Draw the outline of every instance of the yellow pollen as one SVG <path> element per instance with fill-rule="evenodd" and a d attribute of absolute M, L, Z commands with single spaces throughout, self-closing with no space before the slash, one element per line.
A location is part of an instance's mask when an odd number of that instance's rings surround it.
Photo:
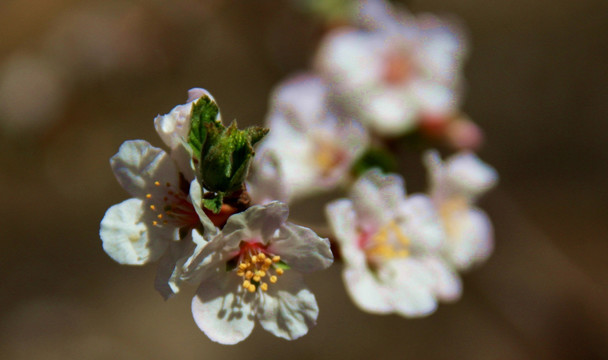
<path fill-rule="evenodd" d="M 150 205 L 150 209 L 154 211 L 156 210 L 156 209 L 155 205 Z"/>
<path fill-rule="evenodd" d="M 270 284 L 274 284 L 278 281 L 278 277 L 284 273 L 284 269 L 279 267 L 279 264 L 273 265 L 280 261 L 280 256 L 269 255 L 258 249 L 251 249 L 241 255 L 240 261 L 236 267 L 235 272 L 242 280 L 241 284 L 243 289 L 250 292 L 255 292 L 258 288 L 263 291 L 267 291 Z"/>
<path fill-rule="evenodd" d="M 158 219 L 162 219 L 163 217 L 163 215 L 162 214 L 158 214 L 157 217 Z"/>
<path fill-rule="evenodd" d="M 146 198 L 150 199 L 151 197 L 152 199 L 152 195 L 150 194 L 146 194 Z"/>
<path fill-rule="evenodd" d="M 395 220 L 392 220 L 376 232 L 372 237 L 369 245 L 366 249 L 367 256 L 374 256 L 387 259 L 396 258 L 396 257 L 403 258 L 409 256 L 410 253 L 408 248 L 410 244 L 410 239 L 405 235 L 400 227 Z"/>
<path fill-rule="evenodd" d="M 154 221 L 152 222 L 153 226 L 157 226 L 158 224 L 158 222 L 156 221 Z"/>
<path fill-rule="evenodd" d="M 155 181 L 154 184 L 156 186 L 160 186 L 160 182 L 159 181 Z"/>

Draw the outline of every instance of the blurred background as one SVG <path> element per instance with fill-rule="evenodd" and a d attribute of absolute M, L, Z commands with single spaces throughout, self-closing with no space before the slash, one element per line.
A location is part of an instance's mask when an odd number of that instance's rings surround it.
<path fill-rule="evenodd" d="M 456 304 L 444 304 L 429 318 L 409 320 L 394 316 L 374 316 L 358 311 L 344 292 L 338 264 L 327 271 L 307 277 L 321 308 L 317 326 L 305 337 L 295 342 L 282 341 L 258 327 L 249 339 L 234 347 L 216 345 L 200 332 L 191 317 L 190 303 L 195 287 L 166 302 L 153 289 L 155 266 L 131 267 L 117 265 L 102 251 L 98 225 L 106 209 L 128 197 L 113 177 L 108 161 L 125 139 L 144 139 L 161 146 L 151 120 L 186 100 L 186 90 L 197 86 L 209 89 L 221 105 L 224 120 L 238 119 L 241 125 L 263 124 L 271 87 L 295 71 L 307 69 L 322 31 L 320 21 L 294 7 L 290 0 L 200 0 L 149 1 L 3 0 L 0 4 L 0 257 L 0 359 L 229 359 L 246 356 L 252 359 L 325 359 L 348 358 L 421 359 L 608 359 L 608 195 L 605 184 L 608 172 L 608 1 L 518 0 L 495 2 L 480 0 L 408 0 L 411 11 L 458 15 L 468 27 L 472 49 L 466 68 L 468 88 L 464 110 L 486 131 L 486 143 L 479 156 L 499 170 L 502 183 L 481 201 L 496 226 L 496 251 L 487 263 L 464 276 L 464 297 Z M 421 174 L 412 174 L 410 190 L 422 190 Z"/>

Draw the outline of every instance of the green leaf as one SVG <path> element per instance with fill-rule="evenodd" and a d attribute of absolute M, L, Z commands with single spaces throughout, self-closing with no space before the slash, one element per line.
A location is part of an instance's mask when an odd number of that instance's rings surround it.
<path fill-rule="evenodd" d="M 380 168 L 385 173 L 395 172 L 396 166 L 396 161 L 393 155 L 389 152 L 383 149 L 377 148 L 369 148 L 356 160 L 351 168 L 351 172 L 357 177 L 372 168 Z"/>
<path fill-rule="evenodd" d="M 274 262 L 274 267 L 277 268 L 284 269 L 282 270 L 287 270 L 291 268 L 291 267 L 281 260 L 275 263 Z"/>
<path fill-rule="evenodd" d="M 188 143 L 192 148 L 194 156 L 198 159 L 200 159 L 204 145 L 210 132 L 212 133 L 222 129 L 223 125 L 218 120 L 219 109 L 216 103 L 212 99 L 207 96 L 203 96 L 193 104 L 192 108 L 190 128 L 188 136 Z"/>
<path fill-rule="evenodd" d="M 213 194 L 213 196 L 208 198 L 203 198 L 202 201 L 202 205 L 206 208 L 210 210 L 215 214 L 219 214 L 223 201 L 224 193 L 220 192 Z"/>

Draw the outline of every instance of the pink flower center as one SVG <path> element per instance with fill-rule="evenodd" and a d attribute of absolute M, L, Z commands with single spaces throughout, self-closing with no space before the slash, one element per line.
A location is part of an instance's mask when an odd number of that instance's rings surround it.
<path fill-rule="evenodd" d="M 156 218 L 153 222 L 153 226 L 168 226 L 180 228 L 186 227 L 191 228 L 198 226 L 200 220 L 193 206 L 188 200 L 187 195 L 180 189 L 168 182 L 163 185 L 158 180 L 154 183 L 156 187 L 164 187 L 165 192 L 163 196 L 155 196 L 150 193 L 146 194 L 146 204 L 153 212 L 157 213 Z"/>
<path fill-rule="evenodd" d="M 241 287 L 251 293 L 255 292 L 258 288 L 263 291 L 267 291 L 270 283 L 276 283 L 278 279 L 284 272 L 286 265 L 281 262 L 280 256 L 269 253 L 265 248 L 258 243 L 243 242 L 238 257 L 238 263 L 236 267 L 236 275 L 242 278 Z"/>
<path fill-rule="evenodd" d="M 360 235 L 358 241 L 359 248 L 365 252 L 368 261 L 377 262 L 399 257 L 400 258 L 407 257 L 409 253 L 410 240 L 403 232 L 395 220 L 392 220 L 378 229 L 372 230 L 364 230 L 360 231 Z"/>
<path fill-rule="evenodd" d="M 384 65 L 383 80 L 387 83 L 393 85 L 401 84 L 409 80 L 413 75 L 415 69 L 410 57 L 405 54 L 393 51 L 386 55 L 384 59 Z"/>

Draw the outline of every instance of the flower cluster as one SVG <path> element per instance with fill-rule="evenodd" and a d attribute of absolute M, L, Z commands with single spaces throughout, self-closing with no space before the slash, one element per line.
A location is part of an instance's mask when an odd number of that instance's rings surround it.
<path fill-rule="evenodd" d="M 459 273 L 485 260 L 493 249 L 493 230 L 488 216 L 475 205 L 479 197 L 494 186 L 499 175 L 472 152 L 481 143 L 481 131 L 459 111 L 463 84 L 461 67 L 467 50 L 462 31 L 451 23 L 430 15 L 415 16 L 377 0 L 341 2 L 353 17 L 347 27 L 331 28 L 321 42 L 312 71 L 296 74 L 278 85 L 271 96 L 266 128 L 238 129 L 235 121 L 226 128 L 214 98 L 204 89 L 191 89 L 187 103 L 154 120 L 155 126 L 169 153 L 142 140 L 126 141 L 110 162 L 119 183 L 134 197 L 109 208 L 101 223 L 100 235 L 106 252 L 120 264 L 141 265 L 160 259 L 155 285 L 165 299 L 178 292 L 185 281 L 200 284 L 191 306 L 195 322 L 210 339 L 223 344 L 236 344 L 251 334 L 256 318 L 263 328 L 281 338 L 294 339 L 304 335 L 316 321 L 319 312 L 314 295 L 303 285 L 301 274 L 328 268 L 334 262 L 329 239 L 320 237 L 313 230 L 288 222 L 288 204 L 324 192 L 341 189 L 349 196 L 323 204 L 332 239 L 343 260 L 343 278 L 347 292 L 359 309 L 376 314 L 396 313 L 407 318 L 431 314 L 441 301 L 456 301 L 463 291 Z M 405 147 L 419 151 L 428 173 L 428 192 L 406 195 L 404 178 L 394 172 L 403 166 L 398 160 Z M 457 151 L 444 161 L 435 147 Z"/>
<path fill-rule="evenodd" d="M 266 124 L 272 131 L 259 147 L 262 157 L 255 163 L 250 181 L 252 193 L 261 201 L 268 201 L 267 193 L 289 202 L 338 188 L 348 191 L 349 197 L 326 204 L 326 213 L 331 232 L 344 264 L 344 284 L 352 299 L 361 309 L 374 313 L 397 313 L 404 316 L 421 316 L 433 312 L 439 301 L 454 301 L 461 295 L 462 287 L 458 273 L 486 259 L 493 248 L 492 226 L 486 214 L 475 206 L 476 200 L 496 183 L 498 177 L 495 171 L 470 152 L 481 144 L 482 132 L 460 109 L 464 85 L 462 67 L 468 51 L 464 32 L 456 21 L 443 19 L 429 14 L 414 15 L 380 0 L 366 0 L 337 3 L 331 9 L 311 0 L 305 4 L 333 21 L 321 41 L 310 71 L 290 77 L 276 87 L 272 95 Z M 411 144 L 412 138 L 416 139 L 416 149 L 421 143 L 429 149 L 421 156 L 428 171 L 429 193 L 406 196 L 403 177 L 393 173 L 400 165 L 396 155 L 400 152 L 399 146 Z M 443 162 L 434 147 L 457 151 Z M 342 26 L 335 27 L 336 14 L 342 14 Z"/>
<path fill-rule="evenodd" d="M 225 129 L 215 100 L 206 90 L 191 89 L 187 103 L 174 108 L 169 114 L 157 117 L 154 122 L 158 134 L 169 149 L 168 153 L 142 140 L 126 141 L 110 160 L 116 179 L 133 197 L 109 208 L 101 223 L 100 234 L 105 252 L 120 264 L 140 265 L 160 260 L 154 287 L 166 299 L 178 292 L 185 281 L 201 283 L 192 303 L 192 310 L 196 324 L 213 340 L 225 344 L 234 344 L 246 338 L 252 331 L 256 317 L 265 329 L 282 338 L 293 339 L 303 336 L 316 321 L 318 309 L 314 295 L 303 284 L 300 274 L 327 268 L 333 261 L 328 240 L 320 237 L 311 230 L 288 222 L 288 206 L 276 200 L 256 205 L 250 202 L 244 182 L 254 153 L 252 146 L 266 134 L 267 130 L 260 128 L 238 129 L 235 123 Z"/>

